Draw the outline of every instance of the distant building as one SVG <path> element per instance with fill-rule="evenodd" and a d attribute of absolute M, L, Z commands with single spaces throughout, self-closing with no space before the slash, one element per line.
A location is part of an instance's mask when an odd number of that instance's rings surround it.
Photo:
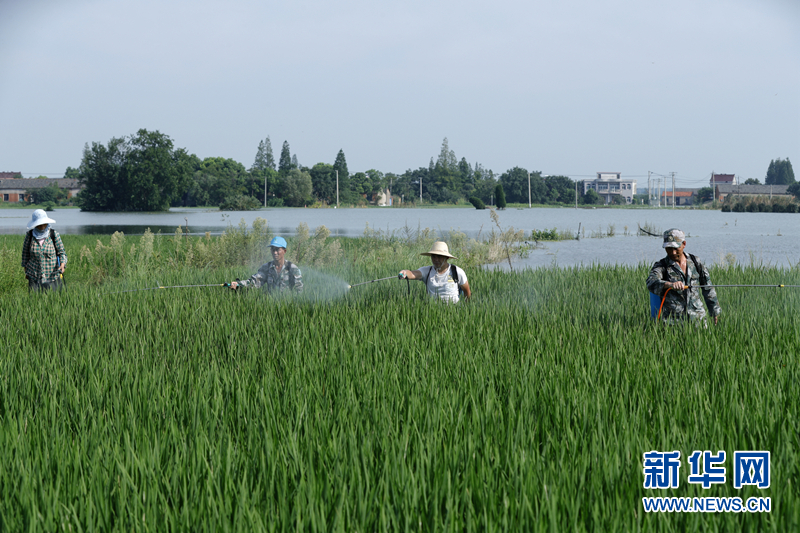
<path fill-rule="evenodd" d="M 51 178 L 23 179 L 5 178 L 0 181 L 0 202 L 19 202 L 30 201 L 29 196 L 26 196 L 26 191 L 31 191 L 37 189 L 44 188 L 54 184 L 68 192 L 68 199 L 80 193 L 81 187 L 77 179 L 57 179 Z"/>
<path fill-rule="evenodd" d="M 0 179 L 9 179 L 22 178 L 22 176 L 20 172 L 0 172 Z"/>
<path fill-rule="evenodd" d="M 583 185 L 583 193 L 593 190 L 603 199 L 605 204 L 609 204 L 613 202 L 614 196 L 621 196 L 624 200 L 626 204 L 631 204 L 636 193 L 636 180 L 628 179 L 621 179 L 621 172 L 597 172 L 597 178 L 593 180 L 584 180 Z"/>
<path fill-rule="evenodd" d="M 736 175 L 732 174 L 717 174 L 712 172 L 712 176 L 709 182 L 709 186 L 713 188 L 717 185 L 737 185 Z"/>
<path fill-rule="evenodd" d="M 715 196 L 718 201 L 724 201 L 727 196 L 736 196 L 749 197 L 760 196 L 769 198 L 780 197 L 792 197 L 793 195 L 788 192 L 789 185 L 717 185 L 715 188 Z"/>
<path fill-rule="evenodd" d="M 674 193 L 675 201 L 674 206 L 687 206 L 695 204 L 697 190 L 699 189 L 686 188 L 676 188 Z M 673 191 L 670 189 L 662 191 L 661 201 L 661 205 L 666 206 L 673 206 Z"/>

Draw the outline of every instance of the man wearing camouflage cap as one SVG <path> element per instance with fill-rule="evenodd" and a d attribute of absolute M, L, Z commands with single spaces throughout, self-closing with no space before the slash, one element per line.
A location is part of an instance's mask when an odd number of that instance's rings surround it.
<path fill-rule="evenodd" d="M 692 321 L 705 322 L 706 312 L 703 305 L 703 298 L 716 325 L 721 309 L 707 269 L 694 255 L 683 252 L 686 245 L 685 235 L 681 230 L 674 228 L 663 233 L 663 246 L 668 256 L 656 262 L 651 269 L 646 283 L 649 291 L 662 299 L 661 318 L 671 323 L 687 318 Z M 702 300 L 700 295 L 702 290 Z"/>

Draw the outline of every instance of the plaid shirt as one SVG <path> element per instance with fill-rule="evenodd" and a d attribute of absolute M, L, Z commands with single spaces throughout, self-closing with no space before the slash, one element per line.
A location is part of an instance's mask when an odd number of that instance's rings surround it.
<path fill-rule="evenodd" d="M 53 281 L 58 278 L 57 264 L 59 259 L 62 264 L 66 265 L 67 259 L 63 243 L 59 235 L 55 230 L 51 229 L 55 238 L 55 247 L 51 235 L 47 235 L 41 244 L 32 235 L 32 231 L 27 231 L 22 250 L 22 266 L 25 270 L 26 278 L 33 281 Z"/>
<path fill-rule="evenodd" d="M 289 289 L 293 286 L 294 290 L 299 293 L 303 291 L 302 275 L 300 269 L 293 263 L 286 261 L 280 273 L 278 273 L 274 260 L 261 266 L 257 272 L 247 280 L 238 282 L 242 287 L 260 287 L 265 286 L 270 293 L 275 290 L 280 291 L 285 289 Z"/>

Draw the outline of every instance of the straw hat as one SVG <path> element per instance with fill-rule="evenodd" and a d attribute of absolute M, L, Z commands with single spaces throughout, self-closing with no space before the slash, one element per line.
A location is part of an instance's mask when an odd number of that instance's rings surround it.
<path fill-rule="evenodd" d="M 27 229 L 32 229 L 42 224 L 54 224 L 56 221 L 48 217 L 45 211 L 41 209 L 36 209 L 33 213 L 31 221 L 27 225 Z"/>
<path fill-rule="evenodd" d="M 420 255 L 426 256 L 437 255 L 455 259 L 455 257 L 449 253 L 448 245 L 442 241 L 437 241 L 432 245 L 432 249 L 428 252 L 421 253 Z"/>

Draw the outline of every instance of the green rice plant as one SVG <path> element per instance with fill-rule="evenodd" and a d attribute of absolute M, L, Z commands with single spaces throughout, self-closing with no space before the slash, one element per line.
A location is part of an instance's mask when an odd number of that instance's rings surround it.
<path fill-rule="evenodd" d="M 649 265 L 508 271 L 468 270 L 475 297 L 466 304 L 447 305 L 425 298 L 422 283 L 390 282 L 365 286 L 332 299 L 316 299 L 314 285 L 324 278 L 399 270 L 417 249 L 392 252 L 380 267 L 360 262 L 357 242 L 342 246 L 348 264 L 308 273 L 307 292 L 297 298 L 212 288 L 108 294 L 110 288 L 74 282 L 67 292 L 37 295 L 13 291 L 0 299 L 0 526 L 1 531 L 97 530 L 286 531 L 466 530 L 583 531 L 792 531 L 800 519 L 798 420 L 800 416 L 798 291 L 786 289 L 718 289 L 724 312 L 719 327 L 664 327 L 651 322 L 644 281 Z M 727 450 L 729 474 L 733 450 L 770 450 L 773 480 L 769 489 L 733 489 L 731 483 L 705 490 L 686 483 L 686 457 L 695 449 Z M 770 496 L 774 506 L 769 514 L 643 513 L 642 496 Z M 683 462 L 679 489 L 666 491 L 643 490 L 642 452 L 680 449 Z M 800 283 L 798 269 L 754 268 L 738 264 L 710 270 L 715 283 Z M 203 268 L 183 266 L 158 272 L 163 284 L 212 283 L 234 277 L 245 267 Z M 172 238 L 156 237 L 153 254 L 170 252 Z M 135 274 L 124 273 L 114 284 L 142 282 Z M 93 239 L 74 237 L 69 250 Z"/>

